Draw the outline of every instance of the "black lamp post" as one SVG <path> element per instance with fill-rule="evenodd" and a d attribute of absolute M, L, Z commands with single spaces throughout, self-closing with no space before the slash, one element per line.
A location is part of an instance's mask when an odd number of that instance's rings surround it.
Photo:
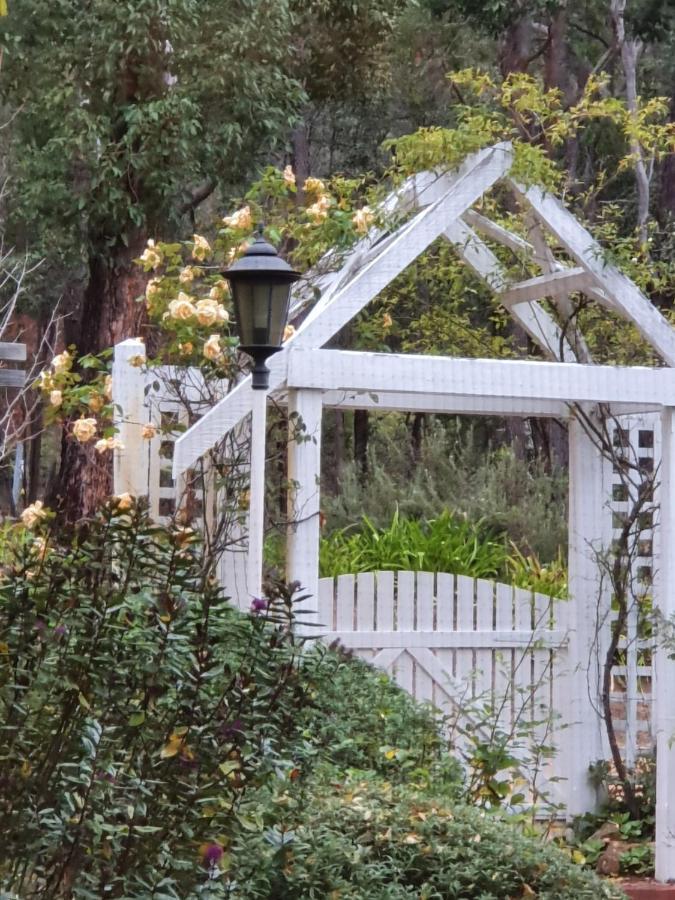
<path fill-rule="evenodd" d="M 240 349 L 253 358 L 252 389 L 267 390 L 269 383 L 269 371 L 265 363 L 267 358 L 280 350 L 288 316 L 291 285 L 301 277 L 277 253 L 274 247 L 264 239 L 262 226 L 260 226 L 256 238 L 239 260 L 223 273 L 231 287 L 240 341 Z"/>

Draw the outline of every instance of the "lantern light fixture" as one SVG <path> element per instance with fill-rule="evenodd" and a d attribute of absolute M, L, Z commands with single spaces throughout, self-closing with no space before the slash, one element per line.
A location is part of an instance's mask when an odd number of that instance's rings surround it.
<path fill-rule="evenodd" d="M 252 388 L 256 390 L 266 390 L 269 385 L 269 371 L 266 365 L 266 360 L 281 349 L 289 311 L 291 286 L 302 276 L 280 257 L 274 247 L 265 239 L 262 224 L 254 240 L 240 258 L 222 274 L 229 281 L 233 299 L 236 323 L 240 341 L 240 349 L 253 359 Z"/>

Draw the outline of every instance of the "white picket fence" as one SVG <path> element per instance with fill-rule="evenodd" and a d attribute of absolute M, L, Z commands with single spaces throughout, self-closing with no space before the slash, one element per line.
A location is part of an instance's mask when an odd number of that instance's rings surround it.
<path fill-rule="evenodd" d="M 567 627 L 567 601 L 553 601 L 550 597 L 505 584 L 453 574 L 405 571 L 381 571 L 320 579 L 318 617 L 324 641 L 336 641 L 370 663 L 389 672 L 400 686 L 420 701 L 428 701 L 442 710 L 467 697 L 485 697 L 510 722 L 519 705 L 517 695 L 520 691 L 532 717 L 551 708 L 554 682 L 563 669 Z"/>
<path fill-rule="evenodd" d="M 520 749 L 528 753 L 527 741 L 558 747 L 555 761 L 542 761 L 540 780 L 567 776 L 566 744 L 561 738 L 569 713 L 569 685 L 567 652 L 569 603 L 511 585 L 445 573 L 402 571 L 380 571 L 320 579 L 318 617 L 324 642 L 339 644 L 388 674 L 415 699 L 432 704 L 452 722 L 464 718 L 463 725 L 481 723 L 487 735 L 492 728 L 513 736 L 530 733 Z M 565 792 L 550 780 L 547 792 L 552 800 L 562 800 Z"/>

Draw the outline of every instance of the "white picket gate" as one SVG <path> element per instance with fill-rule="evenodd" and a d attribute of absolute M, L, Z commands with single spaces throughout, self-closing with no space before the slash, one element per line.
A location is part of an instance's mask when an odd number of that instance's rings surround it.
<path fill-rule="evenodd" d="M 338 642 L 365 660 L 389 673 L 397 683 L 419 701 L 429 702 L 453 719 L 458 708 L 470 709 L 472 702 L 492 710 L 495 725 L 509 734 L 527 722 L 532 723 L 532 735 L 555 744 L 556 720 L 564 725 L 567 706 L 565 694 L 569 684 L 566 654 L 569 604 L 531 591 L 491 581 L 450 574 L 406 571 L 383 571 L 320 579 L 318 617 L 324 642 Z M 565 760 L 556 762 L 556 773 L 564 776 Z"/>

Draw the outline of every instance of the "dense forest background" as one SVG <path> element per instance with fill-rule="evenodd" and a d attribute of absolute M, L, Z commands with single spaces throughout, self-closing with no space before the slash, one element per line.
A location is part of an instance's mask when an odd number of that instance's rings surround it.
<path fill-rule="evenodd" d="M 357 177 L 374 182 L 397 165 L 400 137 L 454 125 L 471 100 L 448 74 L 474 66 L 498 83 L 526 72 L 546 91 L 558 91 L 560 117 L 576 107 L 592 79 L 599 80 L 601 96 L 634 113 L 657 97 L 664 98 L 664 122 L 675 121 L 674 7 L 670 2 L 603 0 L 581 3 L 550 0 L 143 0 L 11 0 L 0 21 L 0 226 L 2 233 L 2 340 L 24 340 L 38 365 L 73 343 L 81 354 L 98 353 L 130 335 L 154 339 L 141 302 L 148 276 L 135 262 L 150 238 L 183 240 L 232 209 L 266 165 L 293 166 L 301 204 L 305 178 Z M 348 526 L 364 512 L 380 525 L 390 521 L 397 506 L 408 516 L 436 516 L 446 507 L 506 530 L 522 551 L 553 560 L 565 538 L 566 435 L 563 426 L 551 421 L 440 419 L 425 415 L 389 416 L 335 411 L 326 417 L 325 507 L 330 528 Z M 614 123 L 597 118 L 552 145 L 535 117 L 512 117 L 519 139 L 544 148 L 561 172 L 564 197 L 628 265 L 645 291 L 664 312 L 672 309 L 673 217 L 675 210 L 675 157 L 672 152 L 648 152 L 636 136 L 629 161 Z M 472 356 L 536 354 L 534 349 L 447 248 L 435 245 L 338 339 L 341 346 Z M 87 511 L 109 483 L 109 466 L 55 425 L 45 429 L 43 401 L 35 396 L 3 419 L 5 429 L 2 496 L 4 511 L 15 512 L 10 488 L 15 445 L 22 441 L 26 452 L 21 504 L 45 497 L 72 519 Z M 598 325 L 591 332 L 597 357 L 610 361 L 640 360 L 641 348 Z"/>

